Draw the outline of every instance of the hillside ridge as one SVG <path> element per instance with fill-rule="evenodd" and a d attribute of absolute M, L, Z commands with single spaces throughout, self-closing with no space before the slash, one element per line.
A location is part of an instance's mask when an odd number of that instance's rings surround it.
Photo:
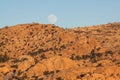
<path fill-rule="evenodd" d="M 112 80 L 114 79 L 119 80 L 120 78 L 120 70 L 119 72 L 120 66 L 120 22 L 115 22 L 117 23 L 111 23 L 100 25 L 84 27 L 72 28 L 65 29 L 61 27 L 57 26 L 53 24 L 41 24 L 37 23 L 27 24 L 19 24 L 14 26 L 6 27 L 0 29 L 0 80 L 8 79 L 23 80 L 31 80 L 29 79 L 36 80 L 85 80 L 83 79 L 93 80 L 97 79 L 98 80 Z"/>

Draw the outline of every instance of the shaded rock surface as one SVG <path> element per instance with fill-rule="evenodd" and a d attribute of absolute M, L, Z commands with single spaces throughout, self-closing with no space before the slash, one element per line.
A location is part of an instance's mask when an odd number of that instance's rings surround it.
<path fill-rule="evenodd" d="M 0 80 L 53 80 L 119 80 L 120 78 L 120 24 L 119 22 L 117 23 L 112 23 L 101 25 L 86 27 L 73 28 L 69 29 L 64 29 L 54 25 L 50 24 L 40 24 L 36 23 L 30 24 L 19 24 L 15 26 L 6 27 L 0 29 Z"/>

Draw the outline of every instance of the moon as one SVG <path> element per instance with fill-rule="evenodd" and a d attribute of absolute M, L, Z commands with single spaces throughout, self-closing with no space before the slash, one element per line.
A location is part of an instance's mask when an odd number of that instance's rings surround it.
<path fill-rule="evenodd" d="M 53 14 L 52 14 L 48 16 L 48 20 L 51 24 L 55 24 L 57 21 L 57 16 Z"/>

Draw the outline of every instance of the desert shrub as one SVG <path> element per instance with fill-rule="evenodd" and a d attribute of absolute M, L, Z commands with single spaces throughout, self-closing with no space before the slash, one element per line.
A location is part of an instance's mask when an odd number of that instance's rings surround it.
<path fill-rule="evenodd" d="M 17 59 L 16 60 L 15 58 L 12 62 L 17 63 L 21 61 Z"/>
<path fill-rule="evenodd" d="M 27 78 L 27 76 L 25 75 L 21 77 L 15 76 L 13 76 L 12 79 L 7 79 L 10 80 L 26 80 Z"/>
<path fill-rule="evenodd" d="M 35 52 L 28 52 L 28 55 L 33 56 L 35 56 L 39 53 Z"/>
<path fill-rule="evenodd" d="M 110 50 L 108 50 L 104 52 L 106 53 L 104 54 L 109 55 L 110 54 L 111 55 L 114 53 Z"/>
<path fill-rule="evenodd" d="M 44 78 L 39 78 L 39 80 L 44 80 Z"/>
<path fill-rule="evenodd" d="M 54 74 L 54 71 L 50 71 L 49 74 Z"/>
<path fill-rule="evenodd" d="M 5 46 L 4 42 L 1 42 L 0 45 L 1 48 L 4 44 Z"/>
<path fill-rule="evenodd" d="M 5 26 L 3 27 L 7 29 L 8 27 L 9 26 Z"/>
<path fill-rule="evenodd" d="M 20 80 L 26 80 L 28 77 L 25 75 L 23 76 L 19 79 L 18 77 L 18 80 L 22 79 Z"/>
<path fill-rule="evenodd" d="M 65 49 L 66 48 L 65 45 L 60 46 L 61 49 Z"/>
<path fill-rule="evenodd" d="M 36 65 L 39 61 L 38 59 L 34 58 L 35 62 Z"/>
<path fill-rule="evenodd" d="M 18 74 L 19 77 L 22 73 L 19 69 Z"/>
<path fill-rule="evenodd" d="M 49 75 L 49 71 L 45 71 L 44 70 L 43 75 Z"/>
<path fill-rule="evenodd" d="M 40 59 L 46 59 L 48 58 L 44 55 L 46 54 L 42 54 L 40 57 L 42 58 Z"/>
<path fill-rule="evenodd" d="M 90 58 L 90 55 L 82 55 L 82 59 L 86 60 L 86 59 Z"/>
<path fill-rule="evenodd" d="M 93 49 L 90 54 L 82 55 L 83 56 L 75 55 L 77 56 L 73 55 L 70 57 L 72 60 L 81 60 L 81 59 L 85 60 L 90 59 L 90 61 L 94 63 L 95 62 L 101 58 L 102 54 L 100 53 L 95 53 Z"/>
<path fill-rule="evenodd" d="M 83 77 L 87 74 L 80 74 L 80 77 Z"/>
<path fill-rule="evenodd" d="M 119 49 L 118 54 L 120 54 L 120 50 Z"/>
<path fill-rule="evenodd" d="M 44 75 L 48 76 L 49 75 L 53 75 L 54 73 L 54 71 L 44 71 L 43 74 Z"/>
<path fill-rule="evenodd" d="M 57 78 L 55 79 L 57 80 L 64 80 L 60 77 L 59 77 Z"/>
<path fill-rule="evenodd" d="M 70 59 L 75 60 L 83 60 L 81 59 L 85 60 L 90 59 L 90 61 L 94 63 L 95 62 L 99 60 L 100 60 L 103 55 L 100 53 L 95 53 L 95 51 L 93 49 L 90 53 L 90 54 L 83 55 L 81 56 L 73 54 L 71 55 Z"/>
<path fill-rule="evenodd" d="M 95 31 L 100 32 L 102 31 L 98 29 Z"/>
<path fill-rule="evenodd" d="M 102 48 L 100 47 L 98 47 L 97 50 L 98 51 Z"/>
<path fill-rule="evenodd" d="M 59 45 L 62 39 L 60 37 L 58 43 Z"/>
<path fill-rule="evenodd" d="M 81 60 L 82 58 L 78 55 L 72 54 L 70 58 L 70 59 L 75 60 Z"/>
<path fill-rule="evenodd" d="M 62 56 L 62 54 L 58 54 L 58 56 Z"/>
<path fill-rule="evenodd" d="M 21 62 L 28 60 L 28 58 L 23 58 L 22 57 Z"/>
<path fill-rule="evenodd" d="M 74 58 L 76 58 L 76 60 L 80 60 L 82 58 L 78 55 Z"/>
<path fill-rule="evenodd" d="M 78 79 L 85 77 L 86 74 L 81 74 L 76 77 Z"/>
<path fill-rule="evenodd" d="M 95 53 L 93 49 L 90 54 L 90 59 L 92 63 L 94 63 L 98 61 L 98 59 L 99 61 L 102 55 L 101 53 Z"/>
<path fill-rule="evenodd" d="M 56 73 L 60 72 L 60 70 L 56 70 Z"/>
<path fill-rule="evenodd" d="M 32 76 L 32 78 L 35 78 L 33 79 L 38 80 L 38 76 Z"/>
<path fill-rule="evenodd" d="M 100 62 L 99 65 L 98 63 L 96 67 L 102 67 L 102 64 Z"/>
<path fill-rule="evenodd" d="M 88 44 L 89 44 L 89 41 L 85 42 Z"/>
<path fill-rule="evenodd" d="M 18 65 L 12 65 L 11 68 L 18 68 Z"/>
<path fill-rule="evenodd" d="M 16 72 L 16 70 L 13 70 L 14 75 Z"/>
<path fill-rule="evenodd" d="M 0 55 L 0 63 L 3 63 L 8 61 L 9 59 L 9 58 L 5 53 L 4 55 Z"/>
<path fill-rule="evenodd" d="M 28 55 L 33 56 L 35 56 L 39 54 L 40 53 L 46 52 L 50 50 L 51 49 L 42 50 L 44 49 L 39 49 L 38 51 L 32 52 L 28 52 Z"/>
<path fill-rule="evenodd" d="M 72 54 L 70 58 L 70 59 L 75 60 L 75 54 Z"/>
<path fill-rule="evenodd" d="M 120 65 L 120 62 L 116 62 L 117 65 Z"/>
<path fill-rule="evenodd" d="M 32 35 L 33 33 L 34 32 L 30 32 L 29 35 Z"/>

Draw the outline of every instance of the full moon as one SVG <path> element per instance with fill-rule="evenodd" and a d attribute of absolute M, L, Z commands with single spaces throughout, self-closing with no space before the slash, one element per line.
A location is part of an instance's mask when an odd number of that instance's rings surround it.
<path fill-rule="evenodd" d="M 52 14 L 48 16 L 48 20 L 51 24 L 55 24 L 57 21 L 57 17 L 53 14 Z"/>

